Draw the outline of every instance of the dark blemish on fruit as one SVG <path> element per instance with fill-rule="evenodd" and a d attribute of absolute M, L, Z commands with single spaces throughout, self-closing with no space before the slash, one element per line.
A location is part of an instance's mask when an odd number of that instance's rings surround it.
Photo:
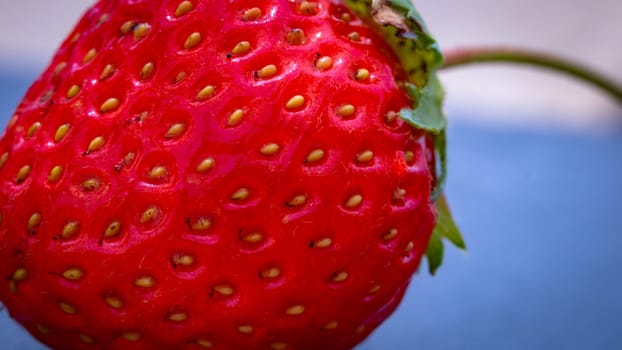
<path fill-rule="evenodd" d="M 287 42 L 292 45 L 301 45 L 305 43 L 306 39 L 306 38 L 305 34 L 303 30 L 299 28 L 295 28 L 293 29 L 287 33 L 286 38 Z"/>

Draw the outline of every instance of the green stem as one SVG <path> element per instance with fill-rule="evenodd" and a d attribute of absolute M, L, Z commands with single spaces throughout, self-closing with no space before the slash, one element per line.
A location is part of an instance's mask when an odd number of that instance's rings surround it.
<path fill-rule="evenodd" d="M 493 47 L 491 48 L 462 48 L 444 52 L 445 59 L 442 69 L 447 69 L 466 64 L 491 62 L 514 63 L 543 67 L 567 74 L 600 88 L 609 94 L 618 102 L 622 104 L 622 88 L 614 82 L 603 76 L 579 64 L 549 55 L 536 52 L 517 49 L 497 48 Z"/>

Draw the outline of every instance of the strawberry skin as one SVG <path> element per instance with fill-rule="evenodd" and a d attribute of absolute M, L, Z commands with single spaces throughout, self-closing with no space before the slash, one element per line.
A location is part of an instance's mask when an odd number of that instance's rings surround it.
<path fill-rule="evenodd" d="M 434 226 L 434 205 L 430 200 L 435 161 L 431 135 L 397 118 L 397 112 L 413 104 L 402 83 L 408 78 L 390 49 L 370 28 L 338 1 L 214 1 L 113 0 L 100 2 L 88 11 L 54 56 L 50 66 L 27 92 L 0 141 L 0 276 L 0 298 L 14 318 L 44 344 L 59 349 L 348 349 L 354 347 L 395 310 L 425 251 Z"/>

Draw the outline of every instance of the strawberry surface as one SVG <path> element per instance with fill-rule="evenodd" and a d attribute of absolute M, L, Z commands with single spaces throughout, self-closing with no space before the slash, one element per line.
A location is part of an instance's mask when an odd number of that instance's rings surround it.
<path fill-rule="evenodd" d="M 364 22 L 339 1 L 244 0 L 240 1 L 117 0 L 99 2 L 90 9 L 63 43 L 48 68 L 27 92 L 0 141 L 0 212 L 0 298 L 14 317 L 42 342 L 57 349 L 349 349 L 360 342 L 395 310 L 426 249 L 434 224 L 434 205 L 430 198 L 435 179 L 435 158 L 431 135 L 406 123 L 396 114 L 415 103 L 403 86 L 408 78 L 391 48 Z"/>

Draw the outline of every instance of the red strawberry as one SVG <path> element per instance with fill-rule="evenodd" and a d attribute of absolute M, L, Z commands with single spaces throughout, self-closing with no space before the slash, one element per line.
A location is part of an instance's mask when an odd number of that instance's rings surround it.
<path fill-rule="evenodd" d="M 0 298 L 14 317 L 42 342 L 57 349 L 198 349 L 349 349 L 361 341 L 396 308 L 427 247 L 434 225 L 435 207 L 430 198 L 435 184 L 435 150 L 442 148 L 444 121 L 438 109 L 441 97 L 433 69 L 440 59 L 414 10 L 400 0 L 390 7 L 374 5 L 373 18 L 364 3 L 350 4 L 364 19 L 338 1 L 214 1 L 103 0 L 90 9 L 61 47 L 49 67 L 25 95 L 0 142 L 1 223 L 0 240 Z M 393 50 L 412 55 L 400 62 Z"/>

